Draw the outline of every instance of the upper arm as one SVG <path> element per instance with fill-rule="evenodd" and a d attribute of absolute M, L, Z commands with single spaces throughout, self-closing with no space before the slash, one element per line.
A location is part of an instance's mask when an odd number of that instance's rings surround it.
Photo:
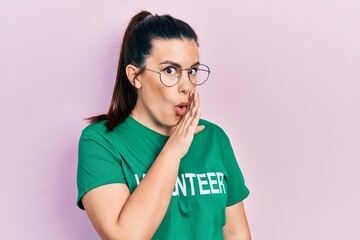
<path fill-rule="evenodd" d="M 226 208 L 226 223 L 223 229 L 224 235 L 224 239 L 229 240 L 233 239 L 234 240 L 249 240 L 251 239 L 249 226 L 247 220 L 244 206 L 242 201 L 238 203 L 233 205 Z"/>
<path fill-rule="evenodd" d="M 224 151 L 223 157 L 224 161 L 224 165 L 226 169 L 227 189 L 227 201 L 226 205 L 229 206 L 233 205 L 243 200 L 248 196 L 250 192 L 245 183 L 245 180 L 236 157 L 229 138 L 224 133 L 222 142 Z"/>
<path fill-rule="evenodd" d="M 90 220 L 94 226 L 96 230 L 102 239 L 114 239 L 114 236 L 122 235 L 117 228 L 117 222 L 121 211 L 123 207 L 130 195 L 130 191 L 125 184 L 115 183 L 117 184 L 109 184 L 98 187 L 91 190 L 84 195 L 82 199 L 83 204 L 86 212 Z"/>
<path fill-rule="evenodd" d="M 82 135 L 79 142 L 78 157 L 77 178 L 78 196 L 77 203 L 80 208 L 84 209 L 82 199 L 85 194 L 90 191 L 104 185 L 118 183 L 126 183 L 121 162 L 121 158 L 114 147 L 100 134 L 95 131 L 87 130 Z"/>
<path fill-rule="evenodd" d="M 96 230 L 103 239 L 113 239 L 114 234 L 118 235 L 117 224 L 119 214 L 130 195 L 130 191 L 126 185 L 120 157 L 117 151 L 107 140 L 103 134 L 91 129 L 86 129 L 82 134 L 79 143 L 77 178 L 78 194 L 77 203 L 79 207 L 85 210 Z"/>

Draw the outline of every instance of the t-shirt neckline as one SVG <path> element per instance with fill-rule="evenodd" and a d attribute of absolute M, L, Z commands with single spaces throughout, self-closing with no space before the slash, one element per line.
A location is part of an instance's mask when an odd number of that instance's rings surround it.
<path fill-rule="evenodd" d="M 129 125 L 132 128 L 134 128 L 140 131 L 145 134 L 150 135 L 153 137 L 156 137 L 160 139 L 165 140 L 169 138 L 169 136 L 165 135 L 162 134 L 152 129 L 151 129 L 137 121 L 137 120 L 130 115 L 129 115 L 125 121 L 125 123 Z"/>

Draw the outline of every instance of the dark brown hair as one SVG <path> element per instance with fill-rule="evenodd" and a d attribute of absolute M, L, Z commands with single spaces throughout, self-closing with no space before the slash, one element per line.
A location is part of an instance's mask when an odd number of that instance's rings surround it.
<path fill-rule="evenodd" d="M 131 64 L 140 67 L 140 71 L 136 74 L 141 74 L 144 70 L 144 65 L 146 58 L 150 55 L 152 48 L 152 41 L 155 39 L 187 39 L 194 40 L 198 45 L 198 38 L 194 30 L 186 23 L 169 15 L 152 15 L 150 12 L 142 11 L 135 15 L 130 21 L 125 32 L 122 43 L 118 65 L 116 80 L 113 92 L 111 103 L 107 114 L 100 115 L 91 117 L 87 119 L 91 123 L 95 123 L 106 119 L 106 126 L 109 132 L 117 125 L 125 120 L 134 108 L 137 100 L 137 92 L 128 79 L 126 73 L 126 65 Z"/>

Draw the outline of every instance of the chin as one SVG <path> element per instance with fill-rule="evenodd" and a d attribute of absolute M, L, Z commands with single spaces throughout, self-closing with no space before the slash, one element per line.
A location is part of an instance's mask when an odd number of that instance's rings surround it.
<path fill-rule="evenodd" d="M 166 121 L 166 126 L 173 127 L 177 126 L 181 120 L 182 118 L 182 116 L 175 115 L 177 116 L 173 117 L 170 118 L 170 117 L 167 119 L 172 119 L 172 121 Z"/>

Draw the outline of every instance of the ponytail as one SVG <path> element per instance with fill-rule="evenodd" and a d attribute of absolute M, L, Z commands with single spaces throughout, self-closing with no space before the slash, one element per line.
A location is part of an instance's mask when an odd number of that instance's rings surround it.
<path fill-rule="evenodd" d="M 88 118 L 89 122 L 92 123 L 98 122 L 104 120 L 108 120 L 106 123 L 107 130 L 110 131 L 117 125 L 125 120 L 129 115 L 135 106 L 137 98 L 137 93 L 135 89 L 130 82 L 126 74 L 126 66 L 131 63 L 127 61 L 129 57 L 125 58 L 125 54 L 128 53 L 127 50 L 128 43 L 132 36 L 138 23 L 140 22 L 152 13 L 146 11 L 142 11 L 131 19 L 127 28 L 124 35 L 121 48 L 115 84 L 111 101 L 108 113 Z"/>

